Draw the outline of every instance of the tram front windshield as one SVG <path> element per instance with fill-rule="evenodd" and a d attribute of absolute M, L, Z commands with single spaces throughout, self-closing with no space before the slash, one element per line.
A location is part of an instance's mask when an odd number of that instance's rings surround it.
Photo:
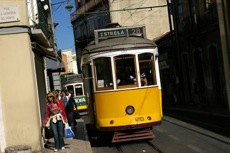
<path fill-rule="evenodd" d="M 152 53 L 142 53 L 144 54 L 134 55 L 128 54 L 116 56 L 112 58 L 108 57 L 102 57 L 95 59 L 94 60 L 94 69 L 96 88 L 97 91 L 104 90 L 110 90 L 115 88 L 119 89 L 124 88 L 133 88 L 143 86 L 156 85 L 156 78 L 154 61 L 154 57 Z M 111 63 L 115 63 L 114 64 L 114 76 L 116 81 L 113 83 L 112 67 Z M 136 61 L 136 55 L 138 60 L 138 62 L 136 62 Z M 137 70 L 139 70 L 139 73 L 137 73 Z M 111 60 L 115 61 L 111 62 Z M 136 75 L 140 75 L 139 77 Z M 140 81 L 137 80 L 140 79 Z"/>
<path fill-rule="evenodd" d="M 77 84 L 76 86 L 75 84 L 75 96 L 82 96 L 83 94 L 82 85 L 81 84 Z"/>

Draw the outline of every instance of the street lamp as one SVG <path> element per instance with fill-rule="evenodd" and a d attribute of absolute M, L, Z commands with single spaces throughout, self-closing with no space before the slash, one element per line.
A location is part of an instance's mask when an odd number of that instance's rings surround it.
<path fill-rule="evenodd" d="M 62 4 L 66 2 L 67 2 L 67 4 L 65 8 L 66 9 L 67 9 L 70 13 L 73 7 L 70 2 L 70 0 L 65 1 L 67 0 L 55 3 L 52 3 L 51 6 L 57 5 L 58 4 Z"/>
<path fill-rule="evenodd" d="M 67 6 L 65 7 L 70 13 L 73 7 L 70 2 L 70 0 L 68 0 Z"/>

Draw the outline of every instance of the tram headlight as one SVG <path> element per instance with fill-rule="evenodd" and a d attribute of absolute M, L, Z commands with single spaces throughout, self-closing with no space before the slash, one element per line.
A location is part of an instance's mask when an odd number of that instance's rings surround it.
<path fill-rule="evenodd" d="M 135 110 L 133 106 L 127 106 L 126 108 L 126 112 L 128 115 L 132 115 L 133 114 Z"/>

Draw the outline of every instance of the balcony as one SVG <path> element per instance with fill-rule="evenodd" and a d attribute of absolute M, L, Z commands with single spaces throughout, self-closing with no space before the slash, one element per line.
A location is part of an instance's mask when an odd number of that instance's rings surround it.
<path fill-rule="evenodd" d="M 34 26 L 30 27 L 32 28 L 32 32 L 33 36 L 36 40 L 39 43 L 45 47 L 49 48 L 53 48 L 55 47 L 54 40 L 54 34 L 51 22 L 52 21 L 51 18 L 50 11 L 43 8 L 43 6 L 39 0 L 37 4 L 38 10 L 38 23 L 34 23 Z"/>

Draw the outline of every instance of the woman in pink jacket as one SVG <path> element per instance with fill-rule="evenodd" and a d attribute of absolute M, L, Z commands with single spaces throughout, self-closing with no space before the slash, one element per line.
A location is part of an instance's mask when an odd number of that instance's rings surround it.
<path fill-rule="evenodd" d="M 65 149 L 64 144 L 64 134 L 63 130 L 64 128 L 64 124 L 67 122 L 66 115 L 64 115 L 63 109 L 57 100 L 56 96 L 51 92 L 50 91 L 47 95 L 47 102 L 46 106 L 45 117 L 43 121 L 43 127 L 51 127 L 51 128 L 53 131 L 54 136 L 55 148 L 54 150 L 55 152 L 59 150 L 60 149 Z"/>

